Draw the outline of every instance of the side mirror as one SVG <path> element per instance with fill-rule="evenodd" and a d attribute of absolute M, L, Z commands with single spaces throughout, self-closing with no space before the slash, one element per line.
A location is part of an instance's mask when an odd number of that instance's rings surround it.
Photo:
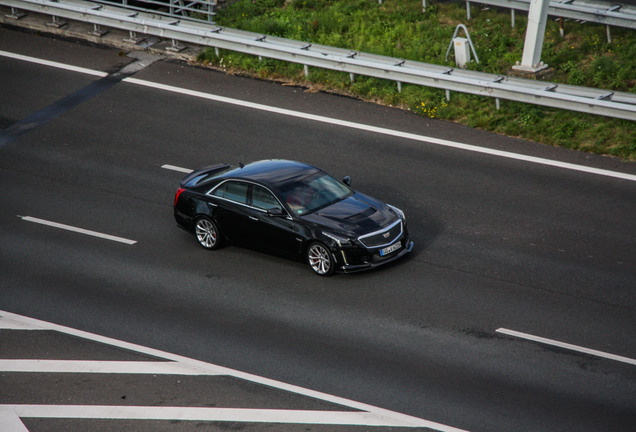
<path fill-rule="evenodd" d="M 279 208 L 272 208 L 268 210 L 267 211 L 267 215 L 270 217 L 285 217 L 286 215 L 283 209 Z"/>
<path fill-rule="evenodd" d="M 351 177 L 349 176 L 345 176 L 343 179 L 343 183 L 347 185 L 347 186 L 351 186 Z"/>

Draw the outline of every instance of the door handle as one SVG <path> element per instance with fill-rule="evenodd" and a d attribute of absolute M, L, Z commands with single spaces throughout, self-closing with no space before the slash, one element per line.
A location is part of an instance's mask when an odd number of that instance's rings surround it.
<path fill-rule="evenodd" d="M 250 219 L 254 221 L 258 221 L 259 219 L 257 217 L 249 216 L 249 220 Z"/>

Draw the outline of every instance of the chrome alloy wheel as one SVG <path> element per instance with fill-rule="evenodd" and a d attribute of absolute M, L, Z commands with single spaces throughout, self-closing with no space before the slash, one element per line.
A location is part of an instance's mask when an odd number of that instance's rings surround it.
<path fill-rule="evenodd" d="M 310 245 L 307 254 L 309 263 L 313 271 L 322 276 L 329 276 L 334 272 L 335 266 L 333 257 L 330 251 L 321 243 L 314 243 Z"/>
<path fill-rule="evenodd" d="M 198 241 L 201 246 L 207 249 L 214 249 L 218 244 L 218 239 L 219 233 L 217 228 L 213 221 L 207 218 L 201 218 L 196 221 L 195 227 L 195 233 Z"/>

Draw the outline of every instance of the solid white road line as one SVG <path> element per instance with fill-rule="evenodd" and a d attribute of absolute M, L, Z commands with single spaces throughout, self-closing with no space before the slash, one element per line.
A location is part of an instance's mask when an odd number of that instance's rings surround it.
<path fill-rule="evenodd" d="M 26 56 L 18 54 L 0 50 L 0 56 L 2 56 L 28 62 L 42 65 L 70 71 L 89 75 L 99 77 L 104 77 L 108 76 L 108 73 L 85 68 L 79 67 L 57 62 L 40 59 L 34 57 Z"/>
<path fill-rule="evenodd" d="M 280 108 L 206 93 L 163 84 L 156 83 L 129 77 L 122 81 L 130 83 L 171 92 L 259 110 L 299 118 L 381 134 L 401 138 L 479 153 L 565 169 L 627 180 L 636 181 L 636 175 L 601 169 L 536 157 L 482 147 L 431 137 L 353 122 Z"/>
<path fill-rule="evenodd" d="M 358 123 L 352 122 L 265 105 L 211 94 L 152 82 L 129 77 L 122 80 L 128 83 L 184 95 L 191 96 L 273 113 L 310 120 L 397 137 L 417 141 L 484 154 L 581 172 L 632 181 L 636 181 L 636 175 L 552 160 L 492 149 L 441 139 Z M 100 76 L 105 76 L 101 72 L 80 68 L 11 53 L 4 51 L 0 51 L 0 55 L 49 66 Z"/>
<path fill-rule="evenodd" d="M 591 355 L 634 365 L 636 365 L 636 360 L 630 358 L 612 354 L 575 345 L 541 337 L 503 328 L 498 328 L 496 332 L 540 343 L 558 347 Z"/>
<path fill-rule="evenodd" d="M 222 375 L 219 371 L 205 370 L 178 362 L 160 361 L 94 361 L 60 360 L 0 359 L 0 372 L 56 373 L 92 373 L 115 374 L 142 374 L 165 375 L 191 375 L 202 376 Z"/>
<path fill-rule="evenodd" d="M 28 216 L 17 216 L 26 221 L 36 223 L 82 234 L 96 237 L 130 245 L 137 243 L 137 241 L 115 236 L 94 231 L 84 229 L 59 223 Z"/>
<path fill-rule="evenodd" d="M 413 427 L 413 423 L 401 422 L 374 413 L 354 411 L 322 411 L 300 410 L 260 409 L 230 408 L 179 407 L 133 406 L 60 405 L 59 405 L 3 405 L 12 410 L 21 418 L 60 418 L 105 419 L 156 420 L 205 421 L 284 423 L 335 425 L 379 426 L 392 427 Z M 445 432 L 465 432 L 458 429 L 446 428 Z M 421 427 L 435 427 L 435 423 L 417 425 Z"/>
<path fill-rule="evenodd" d="M 204 374 L 224 375 L 339 405 L 359 411 L 337 413 L 328 418 L 330 411 L 313 412 L 309 411 L 255 410 L 211 411 L 207 412 L 201 409 L 169 407 L 163 411 L 158 407 L 113 407 L 89 407 L 10 405 L 4 405 L 16 411 L 20 417 L 91 418 L 90 409 L 100 409 L 99 413 L 93 413 L 100 418 L 112 411 L 116 417 L 105 418 L 138 418 L 148 418 L 150 408 L 155 419 L 171 419 L 194 420 L 202 416 L 206 418 L 220 419 L 226 416 L 237 421 L 262 421 L 302 423 L 317 422 L 322 418 L 326 418 L 333 422 L 347 421 L 358 422 L 350 424 L 429 428 L 441 432 L 467 432 L 467 431 L 427 420 L 339 397 L 274 380 L 146 347 L 23 316 L 0 310 L 0 328 L 19 328 L 23 330 L 50 330 L 144 354 L 160 359 L 169 360 L 200 371 Z M 271 420 L 256 420 L 260 414 Z M 329 423 L 333 424 L 349 424 L 347 423 Z"/>

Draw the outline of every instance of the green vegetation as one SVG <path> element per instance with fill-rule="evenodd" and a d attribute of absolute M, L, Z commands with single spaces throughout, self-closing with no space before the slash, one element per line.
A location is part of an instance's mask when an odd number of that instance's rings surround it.
<path fill-rule="evenodd" d="M 480 64 L 472 62 L 468 67 L 473 70 L 505 75 L 516 61 L 521 60 L 527 19 L 521 14 L 517 14 L 515 28 L 511 27 L 510 11 L 472 5 L 472 19 L 468 22 L 464 2 L 433 3 L 429 0 L 426 12 L 422 12 L 422 0 L 384 0 L 381 5 L 375 0 L 237 0 L 218 13 L 216 22 L 220 25 L 275 36 L 429 63 L 454 66 L 453 49 L 445 62 L 445 54 L 457 24 L 466 24 L 479 57 Z M 633 122 L 501 100 L 501 109 L 497 110 L 494 99 L 454 93 L 448 102 L 442 90 L 403 84 L 401 93 L 394 82 L 357 75 L 353 84 L 346 73 L 310 68 L 309 76 L 305 77 L 302 65 L 265 59 L 221 50 L 219 57 L 209 48 L 199 60 L 235 73 L 248 73 L 263 78 L 292 82 L 309 87 L 353 95 L 368 100 L 409 109 L 423 116 L 440 118 L 507 135 L 589 152 L 616 156 L 628 160 L 636 161 L 636 126 Z M 565 36 L 561 38 L 558 21 L 549 19 L 541 59 L 556 70 L 550 81 L 636 93 L 636 31 L 612 27 L 612 43 L 607 43 L 605 26 L 586 23 L 565 22 Z"/>

